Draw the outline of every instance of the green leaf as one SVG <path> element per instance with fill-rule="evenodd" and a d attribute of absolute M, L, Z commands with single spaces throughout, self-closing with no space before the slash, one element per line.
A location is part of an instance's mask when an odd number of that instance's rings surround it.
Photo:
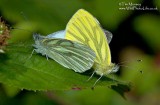
<path fill-rule="evenodd" d="M 94 76 L 91 80 L 87 82 L 86 80 L 91 76 L 92 70 L 89 74 L 89 72 L 81 74 L 77 73 L 72 70 L 67 69 L 60 65 L 58 63 L 51 59 L 47 60 L 46 57 L 45 57 L 40 54 L 34 53 L 30 59 L 30 57 L 33 50 L 33 48 L 31 42 L 22 43 L 20 42 L 16 44 L 11 44 L 7 47 L 6 52 L 5 54 L 0 54 L 0 82 L 9 85 L 20 88 L 20 89 L 35 90 L 63 90 L 80 89 L 91 88 L 94 83 L 99 77 L 100 76 Z M 129 89 L 129 83 L 120 81 L 114 79 L 114 80 L 108 77 L 103 77 L 97 84 L 96 86 L 113 86 L 113 84 L 115 89 L 115 86 L 118 90 L 120 84 L 121 85 L 125 85 L 127 89 L 128 87 Z M 124 91 L 120 93 L 125 93 L 125 90 L 120 91 Z"/>

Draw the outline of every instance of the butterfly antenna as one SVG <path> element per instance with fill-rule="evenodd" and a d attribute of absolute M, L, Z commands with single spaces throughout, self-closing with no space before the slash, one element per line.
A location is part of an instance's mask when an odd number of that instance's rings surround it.
<path fill-rule="evenodd" d="M 119 65 L 119 66 L 128 68 L 134 70 L 133 68 L 125 65 L 120 64 L 122 65 Z M 143 72 L 141 69 L 140 71 L 141 75 Z"/>
<path fill-rule="evenodd" d="M 130 62 L 134 62 L 134 60 L 130 61 L 132 60 L 127 60 L 129 61 L 124 61 L 117 64 L 119 65 Z M 140 59 L 135 60 L 138 62 L 142 62 L 142 60 Z"/>
<path fill-rule="evenodd" d="M 92 78 L 95 73 L 95 70 L 92 74 L 87 80 L 88 81 Z"/>
<path fill-rule="evenodd" d="M 30 33 L 34 33 L 32 31 L 21 28 L 16 28 L 18 27 L 14 28 L 16 27 L 11 27 L 12 31 L 13 29 L 22 30 Z M 25 16 L 23 11 L 21 11 L 20 14 L 24 19 L 26 21 L 28 22 L 26 23 L 32 24 L 28 21 L 30 20 Z M 30 26 L 32 26 L 31 24 Z"/>
<path fill-rule="evenodd" d="M 11 27 L 12 31 L 14 29 L 26 31 L 26 32 L 33 33 L 32 31 L 20 28 Z"/>
<path fill-rule="evenodd" d="M 127 60 L 129 61 L 124 61 L 117 64 L 118 66 L 125 67 L 132 69 L 134 69 L 130 67 L 125 65 L 124 64 L 128 62 L 135 62 L 133 60 L 131 61 Z M 142 60 L 141 59 L 137 59 L 136 62 L 142 62 Z"/>
<path fill-rule="evenodd" d="M 103 77 L 103 72 L 100 77 L 97 79 L 92 87 L 93 90 L 95 86 L 99 80 Z"/>

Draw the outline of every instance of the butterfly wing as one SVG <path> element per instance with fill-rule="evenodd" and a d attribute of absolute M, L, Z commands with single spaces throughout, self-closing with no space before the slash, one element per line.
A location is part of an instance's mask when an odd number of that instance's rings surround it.
<path fill-rule="evenodd" d="M 108 45 L 111 41 L 113 36 L 112 33 L 105 29 L 103 29 L 104 32 L 106 36 L 106 38 L 108 42 Z M 99 22 L 96 18 L 94 18 L 95 20 L 101 27 L 102 29 L 102 27 Z"/>
<path fill-rule="evenodd" d="M 38 47 L 35 45 L 34 45 L 38 50 L 35 49 L 35 51 L 42 54 L 43 55 L 45 55 L 50 58 L 54 60 L 63 66 L 67 68 L 72 69 L 76 72 L 81 72 L 79 73 L 85 72 L 85 71 L 90 69 L 93 65 L 95 57 L 95 55 L 94 51 L 87 46 L 83 44 L 75 42 L 74 42 L 64 39 L 52 38 L 48 38 L 39 36 L 37 37 L 41 37 L 38 43 L 37 42 Z M 41 47 L 43 47 L 43 50 L 41 50 Z M 36 43 L 36 40 L 35 41 Z"/>
<path fill-rule="evenodd" d="M 60 38 L 64 39 L 65 37 L 65 30 L 60 30 L 62 31 L 58 31 L 50 34 L 45 37 L 47 38 Z"/>
<path fill-rule="evenodd" d="M 50 34 L 45 37 L 49 38 L 60 38 L 64 39 L 65 37 L 65 30 L 60 30 L 62 31 L 58 31 Z M 110 43 L 112 39 L 113 36 L 112 33 L 105 29 L 103 29 L 104 32 L 108 41 L 108 43 Z M 97 21 L 98 21 L 98 20 L 97 19 Z"/>
<path fill-rule="evenodd" d="M 104 32 L 106 36 L 108 43 L 108 45 L 111 41 L 113 36 L 111 32 L 107 30 L 103 29 Z"/>
<path fill-rule="evenodd" d="M 104 32 L 102 28 L 100 27 L 99 23 L 91 14 L 86 11 L 82 9 L 81 9 L 77 11 L 70 20 L 68 24 L 67 23 L 66 32 L 65 38 L 69 40 L 76 41 L 84 44 L 88 46 L 92 49 L 93 49 L 96 55 L 95 63 L 99 64 L 103 66 L 104 65 L 110 65 L 111 63 L 111 58 L 109 46 Z"/>

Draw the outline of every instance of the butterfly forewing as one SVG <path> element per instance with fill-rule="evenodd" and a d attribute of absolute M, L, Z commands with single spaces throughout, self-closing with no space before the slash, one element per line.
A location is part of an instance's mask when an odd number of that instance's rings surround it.
<path fill-rule="evenodd" d="M 80 73 L 85 71 L 91 68 L 93 65 L 95 57 L 95 55 L 94 51 L 87 46 L 83 44 L 77 42 L 73 42 L 65 39 L 51 38 L 44 37 L 38 36 L 40 40 L 35 40 L 35 42 L 38 42 L 33 46 L 37 49 L 34 50 L 38 53 L 42 53 L 40 54 L 45 55 L 50 58 L 55 60 L 57 62 L 63 66 L 67 68 L 72 69 L 76 72 L 80 72 Z"/>
<path fill-rule="evenodd" d="M 110 65 L 111 61 L 111 58 L 109 46 L 108 46 L 105 34 L 104 32 L 97 21 L 96 20 L 91 14 L 86 11 L 82 9 L 80 9 L 75 13 L 67 25 L 66 29 L 66 33 L 65 38 L 69 40 L 76 41 L 80 42 L 81 43 L 85 44 L 94 50 L 96 57 L 95 62 L 102 64 L 106 64 Z"/>

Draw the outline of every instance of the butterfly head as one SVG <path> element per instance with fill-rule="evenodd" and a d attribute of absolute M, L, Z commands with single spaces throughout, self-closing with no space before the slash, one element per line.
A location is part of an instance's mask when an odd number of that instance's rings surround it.
<path fill-rule="evenodd" d="M 105 73 L 103 74 L 107 75 L 112 73 L 116 73 L 119 69 L 119 65 L 115 64 L 116 63 L 111 63 L 107 68 L 106 66 Z"/>
<path fill-rule="evenodd" d="M 116 73 L 119 69 L 119 65 L 112 63 L 109 65 L 98 65 L 100 64 L 94 65 L 94 67 L 96 70 L 96 74 L 101 75 L 101 74 L 106 75 L 113 73 Z"/>
<path fill-rule="evenodd" d="M 33 34 L 33 38 L 35 42 L 35 44 L 33 46 L 36 48 L 42 46 L 42 40 L 45 38 L 39 34 Z"/>
<path fill-rule="evenodd" d="M 40 44 L 40 42 L 43 38 L 44 40 L 44 36 L 42 36 L 39 34 L 33 34 L 33 38 L 36 44 Z"/>
<path fill-rule="evenodd" d="M 36 41 L 42 39 L 40 35 L 38 34 L 33 34 L 33 39 Z"/>
<path fill-rule="evenodd" d="M 119 65 L 117 64 L 113 64 L 114 66 L 112 68 L 111 73 L 116 73 L 119 69 Z"/>

